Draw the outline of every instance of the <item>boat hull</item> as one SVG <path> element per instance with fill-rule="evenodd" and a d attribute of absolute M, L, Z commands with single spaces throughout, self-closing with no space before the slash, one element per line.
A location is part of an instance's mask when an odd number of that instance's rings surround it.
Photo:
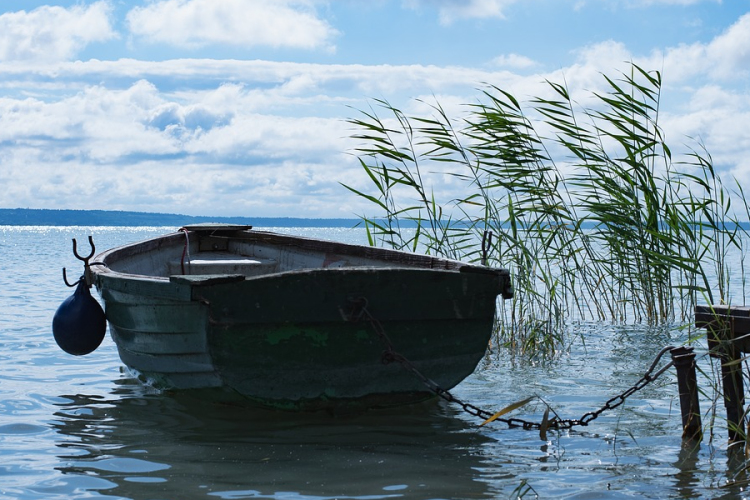
<path fill-rule="evenodd" d="M 224 388 L 264 406 L 294 410 L 337 409 L 388 406 L 418 402 L 435 396 L 414 371 L 448 390 L 472 373 L 484 355 L 493 331 L 497 296 L 508 287 L 507 276 L 495 271 L 395 268 L 344 267 L 298 270 L 251 277 L 239 275 L 175 275 L 167 279 L 152 279 L 99 271 L 95 281 L 104 301 L 111 333 L 123 362 L 156 387 L 170 389 Z M 389 347 L 411 363 L 387 362 Z"/>

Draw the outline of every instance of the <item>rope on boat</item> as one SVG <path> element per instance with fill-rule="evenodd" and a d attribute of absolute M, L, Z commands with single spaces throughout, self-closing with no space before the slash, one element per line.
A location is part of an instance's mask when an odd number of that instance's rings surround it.
<path fill-rule="evenodd" d="M 492 246 L 492 239 L 493 235 L 492 231 L 484 230 L 481 245 L 481 266 L 487 266 L 488 260 L 488 253 Z"/>
<path fill-rule="evenodd" d="M 189 231 L 184 227 L 180 229 L 185 235 L 185 244 L 183 250 L 181 261 L 181 270 L 183 275 L 185 275 L 185 260 L 187 255 L 188 270 L 190 271 L 191 261 L 190 257 L 189 244 Z"/>

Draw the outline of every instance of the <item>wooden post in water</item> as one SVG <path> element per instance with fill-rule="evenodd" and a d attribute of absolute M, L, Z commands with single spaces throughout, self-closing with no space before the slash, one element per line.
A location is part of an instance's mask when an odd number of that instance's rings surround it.
<path fill-rule="evenodd" d="M 744 404 L 745 400 L 744 395 L 744 387 L 741 368 L 741 362 L 738 350 L 730 346 L 721 357 L 721 368 L 725 407 L 727 412 L 728 427 L 730 441 L 739 441 L 745 439 Z"/>
<path fill-rule="evenodd" d="M 715 306 L 696 306 L 696 326 L 707 330 L 707 338 L 711 356 L 720 359 L 724 400 L 727 416 L 729 440 L 733 442 L 746 440 L 744 408 L 745 399 L 743 379 L 741 365 L 741 353 L 750 353 L 750 308 L 746 307 Z"/>
<path fill-rule="evenodd" d="M 695 354 L 692 347 L 687 347 L 683 346 L 672 349 L 670 353 L 676 369 L 683 428 L 682 440 L 686 441 L 699 442 L 702 438 L 702 427 L 699 404 L 695 360 Z"/>

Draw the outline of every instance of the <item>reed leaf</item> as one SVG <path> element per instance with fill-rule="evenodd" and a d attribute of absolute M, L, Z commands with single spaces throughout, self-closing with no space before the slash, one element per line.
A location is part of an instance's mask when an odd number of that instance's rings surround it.
<path fill-rule="evenodd" d="M 592 94 L 596 103 L 588 109 L 576 105 L 566 84 L 546 81 L 552 97 L 534 97 L 526 107 L 509 92 L 491 84 L 481 91 L 479 101 L 465 107 L 466 115 L 452 119 L 438 103 L 430 105 L 431 115 L 410 117 L 384 100 L 373 100 L 386 119 L 372 108 L 349 122 L 359 131 L 352 136 L 364 143 L 355 150 L 372 190 L 345 187 L 370 204 L 376 215 L 363 218 L 374 243 L 482 263 L 482 235 L 489 230 L 496 236 L 487 256 L 487 265 L 507 267 L 513 275 L 515 294 L 508 304 L 500 304 L 497 322 L 498 342 L 534 356 L 554 354 L 561 346 L 570 323 L 584 320 L 639 321 L 656 324 L 688 318 L 699 299 L 727 301 L 730 274 L 725 257 L 728 246 L 740 248 L 744 229 L 726 222 L 737 221 L 730 194 L 713 167 L 712 159 L 701 144 L 687 150 L 676 163 L 659 125 L 662 74 L 632 64 L 629 72 L 613 77 L 603 75 L 605 90 Z M 461 186 L 451 199 L 437 199 L 432 187 L 434 176 L 451 175 Z M 417 229 L 400 227 L 403 220 L 417 221 Z M 750 207 L 744 202 L 745 215 L 750 218 Z"/>

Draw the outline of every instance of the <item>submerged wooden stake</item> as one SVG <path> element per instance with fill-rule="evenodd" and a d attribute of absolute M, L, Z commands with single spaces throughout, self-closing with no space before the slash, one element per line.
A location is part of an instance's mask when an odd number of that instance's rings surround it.
<path fill-rule="evenodd" d="M 730 348 L 721 359 L 721 368 L 725 407 L 727 412 L 728 427 L 729 437 L 730 441 L 740 441 L 745 438 L 744 411 L 744 387 L 741 368 L 741 361 L 739 355 L 735 349 Z"/>
<path fill-rule="evenodd" d="M 743 379 L 741 366 L 743 353 L 750 353 L 750 307 L 733 307 L 722 305 L 712 305 L 710 306 L 696 306 L 695 312 L 696 326 L 707 330 L 707 338 L 711 356 L 720 359 L 724 402 L 727 414 L 728 433 L 730 442 L 746 440 L 744 408 L 745 399 Z"/>
<path fill-rule="evenodd" d="M 695 362 L 695 354 L 692 347 L 683 347 L 673 348 L 670 353 L 676 369 L 683 427 L 683 432 L 682 439 L 686 441 L 692 441 L 699 442 L 702 438 L 702 428 L 699 403 Z"/>

